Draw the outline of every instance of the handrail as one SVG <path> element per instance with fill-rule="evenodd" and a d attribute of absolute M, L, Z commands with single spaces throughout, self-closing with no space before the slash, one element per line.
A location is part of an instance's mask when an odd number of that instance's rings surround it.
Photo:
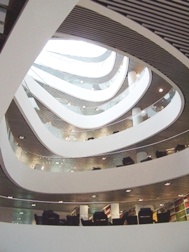
<path fill-rule="evenodd" d="M 156 155 L 156 151 L 164 152 L 165 155 L 169 155 L 176 152 L 177 145 L 182 145 L 183 149 L 188 148 L 189 144 L 189 129 L 179 133 L 175 135 L 159 141 L 133 148 L 129 148 L 105 154 L 97 155 L 99 156 L 86 157 L 85 159 L 75 158 L 65 158 L 58 156 L 54 155 L 50 156 L 45 156 L 23 150 L 17 143 L 12 134 L 9 127 L 7 121 L 7 129 L 9 133 L 9 140 L 17 158 L 31 168 L 44 171 L 61 172 L 71 172 L 91 170 L 92 171 L 94 167 L 98 167 L 104 169 L 114 168 L 117 166 L 123 166 L 122 159 L 131 156 L 135 164 L 137 161 L 137 153 L 141 152 L 145 152 L 148 158 L 149 156 L 153 159 L 157 158 Z M 28 161 L 32 159 L 32 162 Z"/>

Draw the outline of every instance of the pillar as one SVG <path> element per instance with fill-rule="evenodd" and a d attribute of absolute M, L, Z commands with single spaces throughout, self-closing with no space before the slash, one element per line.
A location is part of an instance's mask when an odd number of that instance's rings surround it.
<path fill-rule="evenodd" d="M 81 224 L 81 219 L 88 220 L 88 205 L 80 205 L 80 226 Z"/>
<path fill-rule="evenodd" d="M 141 109 L 138 107 L 135 108 L 134 109 L 133 107 L 132 112 L 133 126 L 135 126 L 143 121 L 143 116 L 141 114 Z"/>
<path fill-rule="evenodd" d="M 111 219 L 113 219 L 120 218 L 119 207 L 119 203 L 112 203 L 111 206 Z"/>

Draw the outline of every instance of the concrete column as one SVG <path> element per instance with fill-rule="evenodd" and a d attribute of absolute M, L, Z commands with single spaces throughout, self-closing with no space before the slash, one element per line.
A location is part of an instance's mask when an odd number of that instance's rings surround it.
<path fill-rule="evenodd" d="M 88 220 L 88 205 L 80 205 L 80 225 L 83 225 L 81 223 L 81 219 Z"/>
<path fill-rule="evenodd" d="M 111 206 L 111 219 L 113 219 L 120 218 L 119 207 L 119 203 L 112 203 Z"/>
<path fill-rule="evenodd" d="M 143 121 L 143 116 L 141 114 L 141 109 L 138 107 L 134 108 L 132 110 L 133 126 L 135 126 Z"/>

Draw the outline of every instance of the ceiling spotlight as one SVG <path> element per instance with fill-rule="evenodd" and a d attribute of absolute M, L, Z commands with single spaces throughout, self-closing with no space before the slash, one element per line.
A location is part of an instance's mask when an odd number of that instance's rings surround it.
<path fill-rule="evenodd" d="M 126 191 L 127 193 L 131 192 L 131 189 L 127 189 Z"/>
<path fill-rule="evenodd" d="M 164 91 L 163 90 L 162 88 L 159 88 L 159 91 L 160 93 Z"/>
<path fill-rule="evenodd" d="M 18 213 L 22 215 L 25 213 L 21 211 Z"/>
<path fill-rule="evenodd" d="M 102 160 L 106 160 L 106 157 L 102 157 Z"/>
<path fill-rule="evenodd" d="M 31 206 L 34 207 L 37 205 L 34 203 L 32 203 Z"/>
<path fill-rule="evenodd" d="M 96 195 L 95 194 L 90 197 L 95 198 L 96 198 Z"/>
<path fill-rule="evenodd" d="M 84 106 L 83 104 L 82 108 L 86 108 L 85 104 Z"/>
<path fill-rule="evenodd" d="M 141 202 L 144 200 L 142 199 L 137 200 L 140 202 Z"/>
<path fill-rule="evenodd" d="M 18 138 L 22 140 L 26 138 L 25 137 L 21 135 L 18 137 Z"/>
<path fill-rule="evenodd" d="M 9 196 L 6 198 L 12 199 L 13 197 L 14 196 Z"/>
<path fill-rule="evenodd" d="M 161 202 L 160 207 L 163 207 L 165 205 L 163 204 Z"/>
<path fill-rule="evenodd" d="M 58 201 L 58 203 L 63 203 L 63 201 Z"/>
<path fill-rule="evenodd" d="M 168 186 L 172 183 L 168 182 L 163 185 Z"/>
<path fill-rule="evenodd" d="M 183 194 L 179 194 L 178 197 L 184 197 L 184 195 Z"/>

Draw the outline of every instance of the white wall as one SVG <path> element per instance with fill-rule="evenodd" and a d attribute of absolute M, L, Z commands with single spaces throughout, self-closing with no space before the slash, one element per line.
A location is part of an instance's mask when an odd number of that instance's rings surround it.
<path fill-rule="evenodd" d="M 133 127 L 124 130 L 118 133 L 94 139 L 93 141 L 66 141 L 62 139 L 56 137 L 51 134 L 41 121 L 30 103 L 26 94 L 21 85 L 15 96 L 15 101 L 21 111 L 23 116 L 34 133 L 41 143 L 48 149 L 53 153 L 59 156 L 66 157 L 87 157 L 117 150 L 127 147 L 142 141 L 158 133 L 172 124 L 180 115 L 183 109 L 184 105 L 184 101 L 182 93 L 176 92 L 172 100 L 166 107 L 151 118 Z M 110 109 L 112 110 L 107 110 L 106 117 L 111 117 L 107 115 L 111 111 L 113 115 L 117 110 L 116 105 Z M 78 122 L 81 120 L 80 115 L 76 114 L 70 110 L 70 115 L 74 113 L 73 118 L 77 118 Z M 101 121 L 101 114 L 97 114 L 96 121 Z M 140 88 L 137 92 L 143 91 Z M 59 110 L 62 108 L 55 107 Z M 65 109 L 65 114 L 67 113 Z"/>
<path fill-rule="evenodd" d="M 1 239 L 0 244 L 0 251 L 5 252 L 60 252 L 64 251 L 69 252 L 88 252 L 86 251 L 95 252 L 126 252 L 124 251 L 133 252 L 189 252 L 189 241 L 188 237 L 189 229 L 189 222 L 181 222 L 179 223 L 169 223 L 126 226 L 112 226 L 90 227 L 84 227 L 80 226 L 76 227 L 53 226 L 19 225 L 14 224 L 0 223 L 0 235 Z"/>
<path fill-rule="evenodd" d="M 53 172 L 47 172 L 31 169 L 23 165 L 16 157 L 10 145 L 6 132 L 6 126 L 1 123 L 4 128 L 4 133 L 1 134 L 0 143 L 1 148 L 0 157 L 2 167 L 7 175 L 13 182 L 26 189 L 39 192 L 46 193 L 84 193 L 108 191 L 124 189 L 125 187 L 130 188 L 151 184 L 172 179 L 186 175 L 189 173 L 188 162 L 189 164 L 189 148 L 171 155 L 146 162 L 123 167 L 118 167 L 110 169 L 105 169 L 98 171 L 88 171 L 69 173 L 61 172 L 57 173 Z"/>
<path fill-rule="evenodd" d="M 68 0 L 70 1 L 62 0 L 42 0 L 38 1 L 34 0 L 29 0 L 16 23 L 13 29 L 4 46 L 0 56 L 0 70 L 1 82 L 0 84 L 2 92 L 0 94 L 1 105 L 0 110 L 0 118 L 1 120 L 15 94 L 17 89 L 21 83 L 24 77 L 32 64 L 46 43 L 52 36 L 63 21 L 67 16 L 74 6 L 77 4 L 78 0 Z"/>

